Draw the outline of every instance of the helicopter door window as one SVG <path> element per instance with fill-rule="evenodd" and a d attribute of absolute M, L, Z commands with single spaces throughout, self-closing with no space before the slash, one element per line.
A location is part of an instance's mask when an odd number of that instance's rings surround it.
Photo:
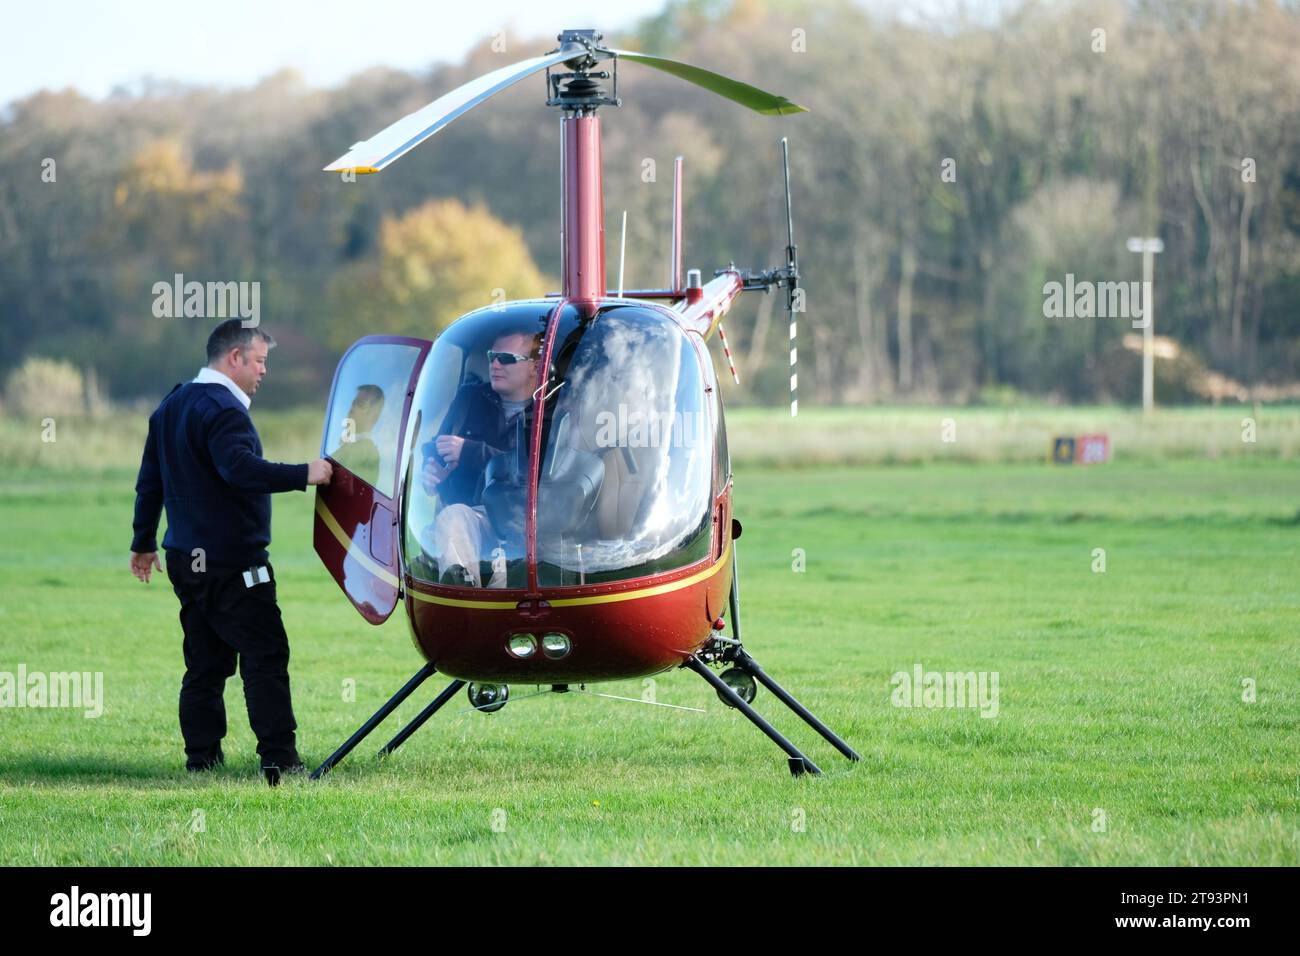
<path fill-rule="evenodd" d="M 322 454 L 328 456 L 363 482 L 390 499 L 395 496 L 397 457 L 407 388 L 420 351 L 417 346 L 387 343 L 357 345 L 344 357 L 337 374 L 322 441 Z"/>

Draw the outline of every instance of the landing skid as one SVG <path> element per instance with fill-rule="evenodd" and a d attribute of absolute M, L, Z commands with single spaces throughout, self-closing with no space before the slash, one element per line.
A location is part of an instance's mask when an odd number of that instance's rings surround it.
<path fill-rule="evenodd" d="M 752 677 L 769 690 L 779 700 L 830 743 L 845 757 L 852 761 L 861 760 L 860 755 L 774 680 L 744 649 L 741 643 L 738 570 L 733 548 L 733 577 L 729 599 L 732 630 L 732 638 L 714 637 L 701 652 L 688 658 L 683 665 L 703 677 L 728 704 L 741 712 L 787 754 L 790 772 L 796 777 L 804 773 L 821 774 L 817 765 L 762 717 L 749 703 L 709 667 L 708 663 L 728 663 Z"/>
<path fill-rule="evenodd" d="M 791 774 L 797 776 L 807 773 L 822 774 L 820 768 L 760 715 L 750 704 L 709 667 L 713 663 L 728 663 L 754 678 L 850 761 L 861 760 L 857 753 L 766 673 L 741 645 L 738 585 L 738 573 L 733 550 L 733 577 L 729 601 L 733 638 L 716 636 L 698 653 L 690 656 L 682 665 L 694 671 L 713 687 L 724 701 L 742 713 L 786 753 Z M 310 779 L 318 780 L 344 758 L 436 671 L 432 664 L 426 664 L 391 698 L 311 774 Z M 456 678 L 376 754 L 380 757 L 387 756 L 399 747 L 467 684 Z M 557 685 L 551 689 L 560 692 L 568 690 L 568 685 Z"/>

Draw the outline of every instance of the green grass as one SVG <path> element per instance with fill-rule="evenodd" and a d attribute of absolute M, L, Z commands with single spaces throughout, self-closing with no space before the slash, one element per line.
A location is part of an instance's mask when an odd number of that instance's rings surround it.
<path fill-rule="evenodd" d="M 0 864 L 796 863 L 1165 864 L 1259 865 L 1300 863 L 1300 484 L 1295 463 L 1274 457 L 1056 468 L 1040 464 L 935 464 L 791 470 L 741 469 L 737 490 L 746 644 L 766 668 L 857 748 L 864 760 L 850 765 L 762 691 L 757 705 L 827 771 L 823 778 L 790 779 L 781 753 L 691 674 L 677 670 L 656 678 L 659 701 L 707 708 L 705 715 L 569 694 L 515 700 L 497 715 L 467 713 L 461 696 L 385 763 L 372 753 L 435 692 L 437 677 L 322 783 L 293 778 L 273 792 L 259 779 L 238 678 L 228 687 L 227 769 L 197 780 L 185 774 L 175 703 L 182 667 L 176 602 L 164 580 L 143 587 L 127 573 L 132 474 L 126 469 L 83 478 L 66 471 L 30 471 L 0 480 L 0 671 L 103 671 L 107 708 L 98 720 L 70 710 L 0 709 Z M 303 755 L 320 761 L 419 666 L 402 619 L 371 629 L 349 608 L 310 550 L 310 496 L 277 496 L 273 553 L 293 656 L 291 671 Z M 919 663 L 927 670 L 998 672 L 999 716 L 986 720 L 976 710 L 891 707 L 891 675 Z M 640 681 L 594 688 L 639 698 Z M 1106 573 L 1092 572 L 1095 548 L 1106 549 Z M 806 572 L 791 571 L 793 549 L 805 550 Z M 1255 680 L 1257 701 L 1243 702 L 1243 678 Z M 356 681 L 356 702 L 342 700 L 347 679 Z"/>

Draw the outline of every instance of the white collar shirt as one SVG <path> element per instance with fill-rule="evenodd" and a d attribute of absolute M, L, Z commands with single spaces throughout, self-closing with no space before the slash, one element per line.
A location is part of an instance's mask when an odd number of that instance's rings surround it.
<path fill-rule="evenodd" d="M 210 367 L 204 366 L 192 382 L 199 383 L 221 384 L 226 387 L 241 403 L 247 410 L 251 404 L 251 397 L 244 392 L 233 380 L 223 373 Z"/>

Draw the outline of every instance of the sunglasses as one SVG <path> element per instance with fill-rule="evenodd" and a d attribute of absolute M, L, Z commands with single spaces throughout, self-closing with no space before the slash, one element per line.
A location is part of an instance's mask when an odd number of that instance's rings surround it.
<path fill-rule="evenodd" d="M 486 354 L 490 366 L 494 361 L 499 362 L 504 366 L 512 365 L 518 362 L 528 361 L 532 360 L 532 356 L 518 354 L 514 353 L 489 350 Z"/>

